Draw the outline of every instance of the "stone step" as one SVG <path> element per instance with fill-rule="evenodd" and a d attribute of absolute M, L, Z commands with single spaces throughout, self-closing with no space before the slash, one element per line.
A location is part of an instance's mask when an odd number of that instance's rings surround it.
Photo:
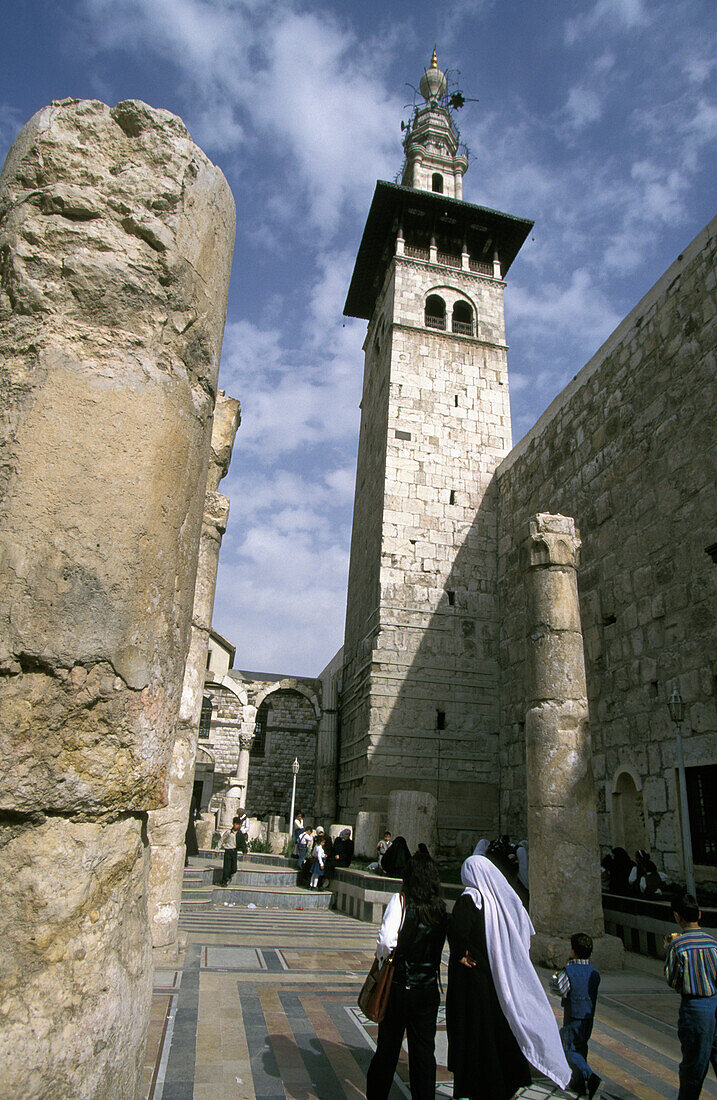
<path fill-rule="evenodd" d="M 260 908 L 302 909 L 330 909 L 333 893 L 328 890 L 311 890 L 298 887 L 273 887 L 253 886 L 239 887 L 232 885 L 225 888 L 215 888 L 212 892 L 212 904 L 232 903 L 237 905 L 246 906 L 251 903 Z"/>
<path fill-rule="evenodd" d="M 297 867 L 296 859 L 285 856 L 251 852 L 246 859 L 249 862 L 271 866 L 282 867 Z"/>
<path fill-rule="evenodd" d="M 291 867 L 285 868 L 267 866 L 263 867 L 247 863 L 239 866 L 236 873 L 230 880 L 231 885 L 240 886 L 291 887 L 297 887 L 297 870 Z M 205 885 L 221 883 L 222 873 L 221 868 L 206 868 L 202 880 Z"/>

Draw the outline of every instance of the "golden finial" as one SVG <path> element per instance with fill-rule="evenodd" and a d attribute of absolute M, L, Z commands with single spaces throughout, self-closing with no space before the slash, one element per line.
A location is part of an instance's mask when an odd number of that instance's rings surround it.
<path fill-rule="evenodd" d="M 437 54 L 435 44 L 434 47 L 430 65 L 430 69 L 438 69 L 437 58 Z"/>

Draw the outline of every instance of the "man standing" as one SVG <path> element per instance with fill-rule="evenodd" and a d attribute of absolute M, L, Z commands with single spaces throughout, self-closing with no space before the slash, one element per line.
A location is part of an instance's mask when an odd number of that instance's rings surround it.
<path fill-rule="evenodd" d="M 221 886 L 225 887 L 236 872 L 237 868 L 237 835 L 240 829 L 241 821 L 240 817 L 234 817 L 232 823 L 231 829 L 227 830 L 222 834 L 220 844 L 223 850 L 223 865 Z"/>
<path fill-rule="evenodd" d="M 673 903 L 674 917 L 681 931 L 666 936 L 667 955 L 665 962 L 665 976 L 668 983 L 682 995 L 677 1028 L 683 1057 L 679 1068 L 679 1086 L 678 1100 L 698 1100 L 710 1061 L 717 1076 L 717 940 L 699 927 L 701 915 L 696 900 L 692 895 L 686 894 Z"/>

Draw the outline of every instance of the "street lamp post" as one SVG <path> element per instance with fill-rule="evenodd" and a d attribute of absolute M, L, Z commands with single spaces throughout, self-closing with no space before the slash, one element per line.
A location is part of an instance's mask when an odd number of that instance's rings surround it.
<path fill-rule="evenodd" d="M 290 835 L 293 835 L 296 786 L 297 776 L 300 769 L 298 758 L 295 759 L 291 767 L 292 768 L 293 778 L 290 815 L 289 824 L 289 831 Z"/>
<path fill-rule="evenodd" d="M 695 895 L 695 882 L 687 794 L 686 777 L 681 729 L 684 713 L 684 704 L 675 682 L 668 704 L 671 718 L 675 726 L 679 788 L 681 827 L 684 865 L 686 885 L 688 893 Z"/>

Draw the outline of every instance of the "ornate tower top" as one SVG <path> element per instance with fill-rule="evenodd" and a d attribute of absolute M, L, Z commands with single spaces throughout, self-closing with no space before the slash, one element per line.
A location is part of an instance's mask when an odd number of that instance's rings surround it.
<path fill-rule="evenodd" d="M 434 48 L 429 69 L 424 72 L 421 78 L 419 86 L 421 93 L 426 101 L 439 100 L 445 95 L 447 84 L 446 78 L 444 74 L 438 67 L 436 49 Z"/>
<path fill-rule="evenodd" d="M 446 76 L 438 67 L 436 48 L 434 48 L 429 68 L 424 70 L 419 87 L 426 104 L 417 108 L 404 140 L 406 159 L 402 180 L 403 186 L 445 194 L 453 198 L 462 199 L 462 177 L 468 166 L 467 158 L 458 152 L 459 140 L 445 101 L 447 86 Z"/>

